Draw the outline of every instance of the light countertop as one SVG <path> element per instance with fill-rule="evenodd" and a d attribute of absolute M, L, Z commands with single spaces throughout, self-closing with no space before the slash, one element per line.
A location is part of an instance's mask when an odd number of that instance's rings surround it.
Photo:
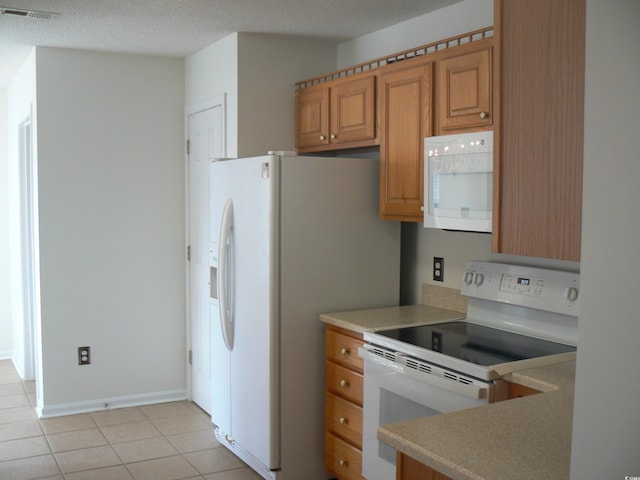
<path fill-rule="evenodd" d="M 328 324 L 358 332 L 373 331 L 408 326 L 421 325 L 465 318 L 465 314 L 460 312 L 426 305 L 410 305 L 404 306 L 372 309 L 322 314 L 319 319 Z"/>

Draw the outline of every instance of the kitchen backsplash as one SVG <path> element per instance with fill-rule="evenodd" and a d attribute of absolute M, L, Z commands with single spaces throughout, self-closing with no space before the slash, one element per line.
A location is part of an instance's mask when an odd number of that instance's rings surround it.
<path fill-rule="evenodd" d="M 422 283 L 422 304 L 451 310 L 463 313 L 466 313 L 467 309 L 467 298 L 461 295 L 461 291 L 458 289 Z"/>

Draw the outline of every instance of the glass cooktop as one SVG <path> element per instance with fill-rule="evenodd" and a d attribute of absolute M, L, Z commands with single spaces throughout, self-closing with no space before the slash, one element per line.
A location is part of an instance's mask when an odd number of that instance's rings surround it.
<path fill-rule="evenodd" d="M 463 321 L 454 321 L 443 323 L 379 331 L 375 334 L 412 345 L 484 366 L 575 351 L 575 347 L 484 326 Z"/>

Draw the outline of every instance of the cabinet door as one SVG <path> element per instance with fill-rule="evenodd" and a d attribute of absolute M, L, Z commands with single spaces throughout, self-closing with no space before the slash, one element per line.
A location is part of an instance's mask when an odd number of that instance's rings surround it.
<path fill-rule="evenodd" d="M 362 468 L 362 455 L 361 451 L 326 431 L 325 436 L 325 468 L 334 475 L 341 480 L 364 480 L 361 474 Z"/>
<path fill-rule="evenodd" d="M 469 51 L 469 47 L 459 47 L 455 55 L 442 58 L 438 64 L 438 104 L 439 134 L 444 135 L 454 133 L 454 131 L 486 129 L 493 124 L 492 105 L 492 48 L 488 46 L 479 50 Z M 474 44 L 472 48 L 477 49 Z"/>
<path fill-rule="evenodd" d="M 329 129 L 329 87 L 320 85 L 296 90 L 296 123 L 295 121 L 296 147 L 301 148 L 328 145 L 329 141 L 328 135 Z"/>
<path fill-rule="evenodd" d="M 432 62 L 409 67 L 397 65 L 381 75 L 380 82 L 381 133 L 380 164 L 380 217 L 388 220 L 423 221 L 423 190 L 424 138 L 431 135 L 432 129 L 431 115 L 432 95 Z"/>
<path fill-rule="evenodd" d="M 495 9 L 496 89 L 500 104 L 494 132 L 494 174 L 493 251 L 507 254 L 579 261 L 581 236 L 585 48 L 585 0 L 520 0 L 516 1 L 496 0 Z"/>
<path fill-rule="evenodd" d="M 331 143 L 341 143 L 374 138 L 376 134 L 375 101 L 375 76 L 371 75 L 364 78 L 357 78 L 339 82 L 330 89 L 330 139 Z"/>

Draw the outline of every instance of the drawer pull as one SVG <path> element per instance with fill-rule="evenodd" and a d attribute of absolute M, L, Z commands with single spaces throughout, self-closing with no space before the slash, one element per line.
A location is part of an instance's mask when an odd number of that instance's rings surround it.
<path fill-rule="evenodd" d="M 349 382 L 346 380 L 341 380 L 340 382 L 340 386 L 345 388 L 349 386 Z"/>
<path fill-rule="evenodd" d="M 344 417 L 340 417 L 339 422 L 342 425 L 344 425 L 348 424 L 348 419 L 347 419 Z"/>
<path fill-rule="evenodd" d="M 480 112 L 480 117 L 481 119 L 485 119 L 489 117 L 489 116 L 488 112 Z"/>
<path fill-rule="evenodd" d="M 323 141 L 327 138 L 323 135 L 320 135 L 320 140 Z"/>
<path fill-rule="evenodd" d="M 342 459 L 339 460 L 339 465 L 345 467 L 349 466 L 348 465 L 348 462 L 346 460 Z"/>
<path fill-rule="evenodd" d="M 350 349 L 343 347 L 341 350 L 341 354 L 346 356 L 350 354 Z"/>

